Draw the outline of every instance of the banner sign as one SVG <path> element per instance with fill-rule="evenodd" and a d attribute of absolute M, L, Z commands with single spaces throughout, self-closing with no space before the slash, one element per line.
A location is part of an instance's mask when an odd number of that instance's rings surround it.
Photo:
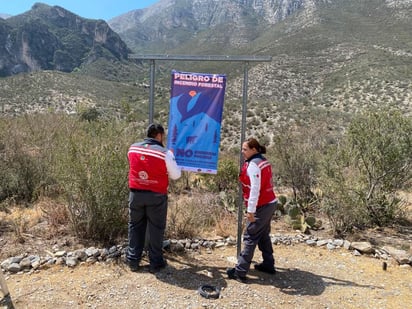
<path fill-rule="evenodd" d="M 172 71 L 170 107 L 168 129 L 167 148 L 173 151 L 177 163 L 182 169 L 187 171 L 216 174 L 217 172 L 218 155 L 220 140 L 221 123 L 226 83 L 226 76 L 222 75 L 184 72 Z"/>

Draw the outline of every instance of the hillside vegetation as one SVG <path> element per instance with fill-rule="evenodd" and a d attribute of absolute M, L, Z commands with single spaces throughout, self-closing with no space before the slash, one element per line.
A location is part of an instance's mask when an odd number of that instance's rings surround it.
<path fill-rule="evenodd" d="M 179 44 L 167 46 L 161 35 L 155 43 L 162 51 L 174 54 L 189 54 L 271 55 L 273 61 L 266 63 L 248 64 L 248 107 L 246 111 L 246 135 L 256 137 L 269 148 L 268 156 L 274 165 L 276 186 L 290 188 L 293 192 L 282 200 L 283 215 L 297 214 L 304 219 L 310 214 L 320 212 L 331 220 L 336 233 L 346 234 L 354 228 L 400 224 L 405 205 L 399 193 L 411 191 L 412 146 L 412 70 L 411 1 L 302 1 L 306 6 L 293 6 L 294 0 L 289 0 L 294 10 L 274 22 L 243 23 L 257 19 L 248 12 L 239 24 L 215 23 L 213 28 L 191 33 L 189 28 L 175 28 L 175 39 Z M 142 137 L 148 118 L 150 63 L 136 60 L 100 58 L 83 64 L 71 72 L 34 71 L 0 79 L 0 129 L 1 209 L 7 210 L 14 205 L 30 205 L 43 196 L 62 201 L 63 207 L 48 213 L 50 222 L 70 222 L 76 235 L 106 242 L 125 235 L 125 215 L 123 206 L 127 204 L 126 176 L 127 172 L 126 152 L 129 144 Z M 218 176 L 187 175 L 170 189 L 174 195 L 188 194 L 188 200 L 181 204 L 187 211 L 180 222 L 175 222 L 175 232 L 193 236 L 201 224 L 221 224 L 219 214 L 232 215 L 237 205 L 237 181 L 241 126 L 244 63 L 167 61 L 158 61 L 155 68 L 156 82 L 154 92 L 155 121 L 167 124 L 169 109 L 170 73 L 171 69 L 226 74 L 228 82 L 223 117 Z M 195 215 L 201 222 L 191 219 L 199 201 L 212 207 L 214 217 L 210 217 L 211 209 L 202 207 L 209 212 Z M 179 5 L 173 13 L 190 14 Z"/>
<path fill-rule="evenodd" d="M 272 55 L 272 62 L 248 64 L 248 134 L 265 135 L 270 131 L 285 125 L 292 127 L 304 124 L 328 126 L 332 130 L 340 132 L 354 113 L 373 107 L 393 107 L 410 116 L 412 95 L 412 36 L 408 26 L 412 23 L 411 3 L 407 1 L 304 1 L 304 6 L 294 6 L 291 0 L 289 13 L 281 16 L 271 22 L 260 20 L 258 24 L 246 23 L 250 16 L 238 24 L 225 24 L 226 20 L 222 17 L 212 25 L 213 29 L 191 27 L 196 24 L 196 15 L 191 15 L 181 6 L 175 6 L 170 16 L 186 16 L 190 22 L 173 28 L 177 46 L 169 45 L 153 50 L 159 53 L 199 55 L 216 54 L 241 55 Z M 77 68 L 73 73 L 64 74 L 54 71 L 36 72 L 0 79 L 1 98 L 0 107 L 3 115 L 16 115 L 25 112 L 64 110 L 73 113 L 85 108 L 95 108 L 106 117 L 126 118 L 135 117 L 137 121 L 148 117 L 148 109 L 150 68 L 148 61 L 125 61 L 102 59 Z M 167 122 L 170 79 L 171 69 L 186 71 L 219 73 L 228 75 L 227 93 L 225 101 L 223 143 L 230 147 L 238 145 L 242 104 L 244 64 L 219 62 L 158 61 L 156 65 L 155 104 L 155 120 Z M 160 18 L 168 12 L 158 11 L 155 6 L 138 14 L 122 16 L 116 20 L 119 24 L 149 13 L 152 19 L 146 26 L 159 27 Z M 215 39 L 220 35 L 230 35 L 231 28 L 238 32 L 246 31 L 247 40 L 242 43 Z M 128 42 L 135 38 L 121 31 L 120 36 Z M 166 44 L 162 37 L 157 37 L 154 44 Z M 211 13 L 197 12 L 202 16 Z M 185 32 L 186 36 L 180 35 L 179 31 Z M 228 5 L 222 1 L 221 6 Z"/>

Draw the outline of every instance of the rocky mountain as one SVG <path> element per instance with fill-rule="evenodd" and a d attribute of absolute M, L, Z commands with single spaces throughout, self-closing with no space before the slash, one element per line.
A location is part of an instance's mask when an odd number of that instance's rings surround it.
<path fill-rule="evenodd" d="M 170 51 L 184 43 L 196 41 L 196 37 L 200 35 L 204 38 L 199 43 L 213 44 L 218 43 L 227 47 L 232 46 L 238 47 L 246 45 L 259 35 L 262 31 L 304 8 L 313 6 L 312 1 L 300 0 L 215 0 L 161 0 L 151 7 L 132 11 L 108 21 L 113 30 L 120 34 L 130 47 L 135 51 L 154 52 L 160 53 Z"/>
<path fill-rule="evenodd" d="M 289 112 L 285 118 L 308 118 L 308 114 L 326 114 L 332 111 L 349 114 L 365 107 L 391 105 L 411 111 L 412 89 L 412 0 L 202 0 L 161 0 L 151 7 L 127 13 L 109 21 L 109 24 L 136 53 L 208 55 L 272 55 L 273 62 L 253 65 L 249 75 L 249 97 L 274 114 Z M 230 82 L 227 91 L 230 99 L 240 99 L 242 92 L 242 71 L 239 66 L 228 63 L 163 63 L 162 71 L 168 73 L 168 69 L 193 70 L 228 74 Z"/>
<path fill-rule="evenodd" d="M 135 52 L 166 53 L 190 48 L 190 52 L 221 52 L 236 49 L 235 54 L 240 49 L 246 49 L 255 51 L 264 47 L 258 39 L 274 33 L 281 38 L 309 29 L 321 32 L 328 30 L 328 36 L 336 36 L 337 40 L 348 39 L 341 35 L 347 26 L 368 26 L 372 30 L 383 30 L 382 42 L 387 39 L 386 33 L 394 30 L 392 26 L 396 24 L 405 26 L 403 32 L 408 30 L 411 19 L 411 0 L 377 0 L 373 1 L 327 0 L 160 0 L 149 8 L 136 10 L 126 13 L 108 21 L 110 27 L 120 35 L 123 39 Z M 381 28 L 386 25 L 390 28 L 386 30 Z M 384 15 L 385 19 L 380 19 L 380 15 Z M 334 21 L 335 16 L 340 19 Z M 372 37 L 377 38 L 377 33 Z"/>
<path fill-rule="evenodd" d="M 267 127 L 281 124 L 294 125 L 326 123 L 328 128 L 340 130 L 355 112 L 372 107 L 393 106 L 412 115 L 412 0 L 161 0 L 149 8 L 128 12 L 107 22 L 116 33 L 113 46 L 122 46 L 119 36 L 134 53 L 208 55 L 264 55 L 273 57 L 271 62 L 249 64 L 248 95 L 249 102 L 248 127 L 252 135 L 268 134 Z M 69 74 L 38 73 L 27 76 L 20 74 L 8 79 L 0 79 L 0 105 L 5 113 L 18 114 L 22 111 L 48 110 L 52 106 L 57 110 L 73 111 L 80 102 L 88 106 L 96 106 L 107 113 L 114 111 L 119 118 L 126 112 L 144 120 L 147 116 L 149 68 L 146 62 L 103 62 L 101 57 L 85 67 L 83 60 L 91 58 L 82 44 L 78 47 L 77 31 L 73 37 L 65 32 L 77 28 L 71 25 L 40 33 L 52 44 L 50 33 L 57 33 L 56 42 L 64 40 L 66 51 L 86 55 L 80 64 L 81 69 Z M 242 64 L 221 62 L 184 62 L 159 61 L 156 66 L 155 117 L 163 122 L 167 121 L 171 69 L 199 72 L 227 74 L 225 107 L 233 112 L 224 116 L 226 135 L 235 140 L 240 117 L 239 110 L 242 101 L 243 71 Z M 14 21 L 21 15 L 0 22 L 0 42 L 8 42 L 4 33 L 17 32 Z M 74 20 L 87 25 L 104 25 L 103 21 L 84 20 L 76 16 Z M 45 6 L 50 11 L 65 12 L 65 16 L 71 15 L 60 8 Z M 0 54 L 7 50 L 7 44 L 1 44 Z M 105 52 L 99 55 L 114 57 L 112 53 Z M 126 50 L 118 59 L 126 58 Z M 96 41 L 92 34 L 87 40 Z M 55 53 L 53 48 L 47 54 Z M 4 67 L 4 58 L 0 63 Z"/>
<path fill-rule="evenodd" d="M 43 70 L 56 70 L 71 73 L 74 69 L 102 58 L 121 61 L 127 58 L 130 50 L 117 34 L 111 29 L 105 21 L 85 19 L 74 14 L 59 6 L 50 6 L 37 2 L 29 11 L 23 14 L 0 20 L 0 76 L 8 76 L 19 73 Z"/>
<path fill-rule="evenodd" d="M 9 18 L 10 17 L 12 16 L 8 14 L 6 14 L 0 13 L 0 18 L 5 19 Z"/>

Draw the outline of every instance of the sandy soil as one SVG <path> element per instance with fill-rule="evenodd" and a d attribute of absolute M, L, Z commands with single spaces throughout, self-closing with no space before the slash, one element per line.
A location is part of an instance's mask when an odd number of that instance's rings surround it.
<path fill-rule="evenodd" d="M 144 266 L 141 271 L 133 273 L 123 263 L 82 265 L 72 269 L 58 265 L 32 274 L 22 274 L 7 276 L 7 283 L 15 308 L 211 308 L 402 308 L 407 308 L 412 302 L 412 267 L 401 267 L 391 262 L 385 272 L 382 268 L 382 261 L 367 256 L 355 256 L 350 252 L 343 249 L 332 251 L 300 244 L 292 246 L 275 246 L 277 270 L 275 276 L 251 270 L 247 284 L 228 279 L 225 272 L 226 268 L 232 266 L 235 260 L 236 248 L 215 249 L 212 253 L 201 252 L 192 254 L 166 255 L 170 266 L 156 274 L 150 274 Z M 198 288 L 202 285 L 210 285 L 220 289 L 220 297 L 216 299 L 207 299 L 199 295 Z M 255 257 L 258 262 L 261 255 L 256 253 Z"/>

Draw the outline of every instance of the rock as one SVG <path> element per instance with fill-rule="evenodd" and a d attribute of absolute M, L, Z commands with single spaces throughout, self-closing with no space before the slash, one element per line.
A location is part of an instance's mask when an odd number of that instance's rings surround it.
<path fill-rule="evenodd" d="M 372 246 L 369 242 L 352 242 L 351 247 L 351 248 L 356 250 L 360 252 L 361 253 L 365 254 L 369 254 L 374 252 L 374 250 Z"/>
<path fill-rule="evenodd" d="M 9 262 L 11 263 L 9 264 L 18 263 L 16 264 L 20 263 L 20 262 L 23 258 L 23 256 L 19 255 L 20 256 L 11 257 Z"/>
<path fill-rule="evenodd" d="M 25 257 L 21 255 L 8 258 L 0 264 L 1 268 L 10 273 L 16 273 L 25 270 L 31 271 L 42 268 L 47 268 L 47 266 L 52 264 L 63 265 L 70 267 L 74 267 L 84 262 L 89 263 L 105 262 L 108 263 L 119 260 L 118 258 L 125 255 L 127 248 L 127 241 L 124 244 L 101 249 L 90 247 L 86 249 L 79 249 L 72 252 L 59 251 L 57 246 L 53 247 L 54 254 L 46 250 L 50 255 L 43 257 L 32 255 Z M 344 248 L 348 250 L 352 250 L 353 255 L 357 256 L 363 253 L 374 253 L 374 257 L 387 261 L 391 257 L 401 265 L 412 265 L 412 256 L 406 251 L 387 246 L 383 248 L 373 248 L 369 242 L 357 242 L 351 243 L 348 241 L 340 239 L 318 239 L 313 236 L 304 234 L 290 235 L 270 235 L 272 244 L 277 245 L 292 245 L 302 243 L 311 246 L 325 247 L 329 250 Z M 223 239 L 222 237 L 213 239 L 183 239 L 179 240 L 173 239 L 164 241 L 165 247 L 172 252 L 184 252 L 185 250 L 198 251 L 205 247 L 207 253 L 211 253 L 212 249 L 228 246 L 232 246 L 237 244 L 236 238 L 230 237 Z M 231 262 L 236 263 L 238 259 L 234 258 Z"/>
<path fill-rule="evenodd" d="M 77 259 L 76 257 L 70 257 L 66 259 L 66 265 L 69 267 L 74 267 L 78 264 Z"/>
<path fill-rule="evenodd" d="M 236 245 L 237 243 L 237 242 L 236 238 L 235 238 L 231 236 L 226 239 L 226 243 L 229 245 Z"/>
<path fill-rule="evenodd" d="M 408 253 L 404 250 L 400 250 L 390 246 L 384 246 L 382 249 L 395 259 L 400 265 L 407 264 L 411 263 L 410 262 L 410 257 Z"/>
<path fill-rule="evenodd" d="M 62 250 L 64 251 L 59 251 L 55 252 L 54 256 L 58 258 L 62 257 L 66 255 L 66 251 Z"/>
<path fill-rule="evenodd" d="M 170 249 L 171 241 L 169 240 L 164 240 L 163 243 L 163 249 L 166 249 L 166 251 L 169 247 Z"/>
<path fill-rule="evenodd" d="M 329 242 L 326 246 L 327 249 L 330 250 L 336 249 L 336 246 L 334 244 L 330 243 Z"/>
<path fill-rule="evenodd" d="M 328 240 L 321 240 L 317 241 L 316 245 L 318 246 L 318 247 L 327 245 L 328 244 Z"/>
<path fill-rule="evenodd" d="M 353 255 L 357 256 L 361 256 L 361 253 L 357 250 L 353 250 Z"/>
<path fill-rule="evenodd" d="M 11 263 L 10 260 L 11 262 L 11 258 L 4 260 L 0 265 L 1 268 L 3 269 L 7 269 L 8 267 Z"/>
<path fill-rule="evenodd" d="M 31 262 L 30 258 L 26 257 L 27 258 L 23 258 L 20 262 L 19 264 L 21 268 L 22 269 L 30 269 L 31 267 Z"/>
<path fill-rule="evenodd" d="M 344 243 L 344 240 L 340 239 L 334 239 L 332 242 L 333 245 L 337 247 L 342 247 Z"/>
<path fill-rule="evenodd" d="M 7 270 L 8 271 L 11 273 L 16 273 L 22 270 L 21 269 L 21 268 L 19 264 L 17 263 L 10 263 L 12 264 L 8 265 Z"/>
<path fill-rule="evenodd" d="M 308 239 L 310 240 L 306 240 L 306 244 L 310 246 L 315 246 L 316 245 L 316 241 L 314 240 Z"/>
<path fill-rule="evenodd" d="M 100 254 L 100 250 L 94 247 L 89 247 L 91 248 L 87 248 L 85 252 L 88 257 L 95 257 L 95 258 L 99 256 Z"/>
<path fill-rule="evenodd" d="M 98 256 L 102 259 L 104 259 L 110 255 L 116 252 L 116 249 L 112 250 L 111 250 L 113 247 L 109 249 L 105 248 L 104 248 L 100 250 L 100 255 Z"/>
<path fill-rule="evenodd" d="M 36 270 L 37 269 L 41 266 L 40 259 L 38 260 L 36 260 L 32 262 L 31 267 Z"/>
<path fill-rule="evenodd" d="M 79 249 L 74 252 L 74 257 L 78 259 L 79 260 L 83 261 L 87 259 L 87 255 L 84 250 L 80 249 Z"/>
<path fill-rule="evenodd" d="M 185 249 L 184 245 L 182 243 L 178 242 L 174 243 L 171 243 L 170 250 L 173 252 L 183 252 Z"/>
<path fill-rule="evenodd" d="M 349 250 L 351 246 L 351 243 L 349 241 L 345 240 L 343 244 L 343 248 L 347 250 Z"/>

